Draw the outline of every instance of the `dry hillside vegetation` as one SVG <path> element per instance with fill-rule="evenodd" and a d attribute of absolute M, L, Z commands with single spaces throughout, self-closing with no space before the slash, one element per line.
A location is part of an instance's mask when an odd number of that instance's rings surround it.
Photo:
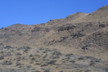
<path fill-rule="evenodd" d="M 104 6 L 89 14 L 87 13 L 78 12 L 70 15 L 63 19 L 57 19 L 51 20 L 46 23 L 31 25 L 26 25 L 18 24 L 12 25 L 8 27 L 0 29 L 0 72 L 108 72 L 108 5 Z"/>

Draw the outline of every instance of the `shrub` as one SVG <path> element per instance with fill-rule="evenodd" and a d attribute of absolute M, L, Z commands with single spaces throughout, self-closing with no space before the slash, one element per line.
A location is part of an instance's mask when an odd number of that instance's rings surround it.
<path fill-rule="evenodd" d="M 88 65 L 93 66 L 95 65 L 95 62 L 89 62 L 91 63 Z"/>
<path fill-rule="evenodd" d="M 72 56 L 74 54 L 71 53 L 69 54 L 65 55 L 67 56 Z"/>
<path fill-rule="evenodd" d="M 75 61 L 73 60 L 69 61 L 72 63 L 75 63 Z"/>
<path fill-rule="evenodd" d="M 3 65 L 11 65 L 13 63 L 10 61 L 5 61 L 4 60 Z"/>
<path fill-rule="evenodd" d="M 100 24 L 99 27 L 103 27 L 102 28 L 107 26 L 104 24 Z"/>
<path fill-rule="evenodd" d="M 82 34 L 79 30 L 77 33 L 73 34 L 70 35 L 74 38 L 77 38 L 85 36 L 85 34 Z"/>
<path fill-rule="evenodd" d="M 51 72 L 49 70 L 45 70 L 44 72 Z"/>
<path fill-rule="evenodd" d="M 0 60 L 4 59 L 4 56 L 0 56 Z"/>

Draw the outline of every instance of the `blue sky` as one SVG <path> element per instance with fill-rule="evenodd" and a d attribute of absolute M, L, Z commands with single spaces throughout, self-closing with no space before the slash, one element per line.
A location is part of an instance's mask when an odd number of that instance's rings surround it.
<path fill-rule="evenodd" d="M 51 19 L 55 19 L 64 18 L 68 15 L 72 14 L 73 13 L 79 12 L 90 13 L 105 5 L 108 5 L 108 0 L 0 0 L 0 28 L 2 27 L 6 27 L 11 25 L 19 23 L 22 24 L 30 25 L 44 23 L 48 22 Z"/>

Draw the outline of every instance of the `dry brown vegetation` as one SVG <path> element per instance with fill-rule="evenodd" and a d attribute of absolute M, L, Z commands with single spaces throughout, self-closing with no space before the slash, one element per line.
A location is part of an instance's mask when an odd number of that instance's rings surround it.
<path fill-rule="evenodd" d="M 0 72 L 108 72 L 108 24 L 108 5 L 102 7 L 95 11 L 89 14 L 87 13 L 78 12 L 68 16 L 66 18 L 62 19 L 58 19 L 50 20 L 49 22 L 40 24 L 31 25 L 27 25 L 17 24 L 4 28 L 0 29 Z"/>

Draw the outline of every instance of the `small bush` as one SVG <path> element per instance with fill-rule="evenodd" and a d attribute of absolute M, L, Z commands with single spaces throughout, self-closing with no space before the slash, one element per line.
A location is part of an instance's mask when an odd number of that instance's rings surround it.
<path fill-rule="evenodd" d="M 69 61 L 72 63 L 75 63 L 75 61 L 73 60 Z"/>
<path fill-rule="evenodd" d="M 102 28 L 107 26 L 104 24 L 100 24 L 99 27 L 103 27 Z"/>
<path fill-rule="evenodd" d="M 10 61 L 5 61 L 4 60 L 3 65 L 11 65 L 13 63 Z"/>
<path fill-rule="evenodd" d="M 90 45 L 86 45 L 81 48 L 84 50 L 88 50 L 88 47 L 90 47 Z"/>
<path fill-rule="evenodd" d="M 13 47 L 10 46 L 6 46 L 5 49 L 9 49 Z"/>
<path fill-rule="evenodd" d="M 45 70 L 44 72 L 51 72 L 49 70 Z"/>
<path fill-rule="evenodd" d="M 84 60 L 84 57 L 80 57 L 80 58 L 77 59 L 79 60 Z"/>
<path fill-rule="evenodd" d="M 72 56 L 74 54 L 71 53 L 69 54 L 65 55 L 67 56 Z"/>
<path fill-rule="evenodd" d="M 80 33 L 82 32 L 78 32 L 74 34 L 71 34 L 71 35 L 73 38 L 77 38 L 85 36 L 85 34 Z"/>
<path fill-rule="evenodd" d="M 4 56 L 0 56 L 0 60 L 4 59 Z"/>
<path fill-rule="evenodd" d="M 96 64 L 94 62 L 89 62 L 91 63 L 88 65 L 93 66 Z"/>

